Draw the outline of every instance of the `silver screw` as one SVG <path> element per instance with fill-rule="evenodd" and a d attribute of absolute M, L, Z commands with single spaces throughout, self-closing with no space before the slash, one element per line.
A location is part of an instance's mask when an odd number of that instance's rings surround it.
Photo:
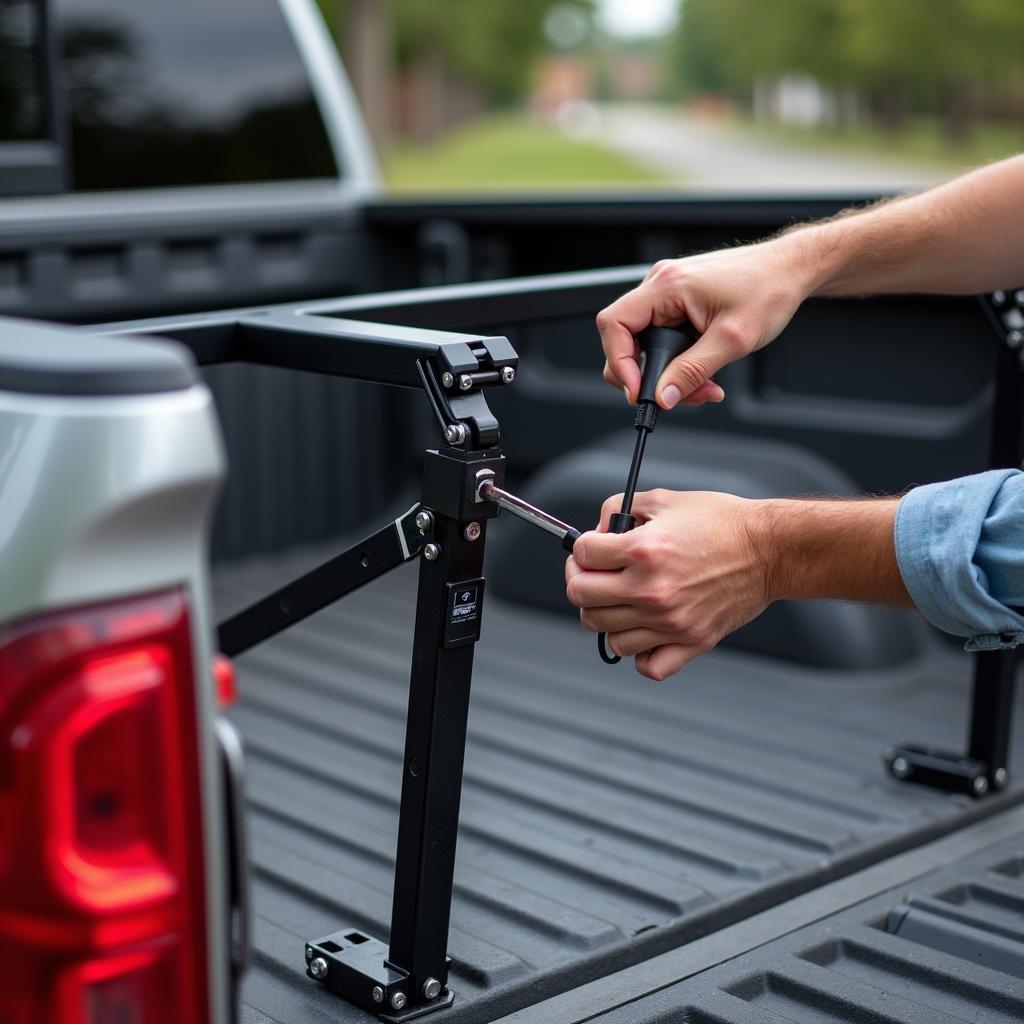
<path fill-rule="evenodd" d="M 401 1010 L 406 1005 L 407 999 L 406 994 L 400 991 L 396 991 L 391 997 L 390 1004 L 396 1010 Z"/>
<path fill-rule="evenodd" d="M 1024 334 L 1019 330 L 1012 330 L 1007 335 L 1007 341 L 1011 349 L 1016 350 L 1024 346 Z"/>
<path fill-rule="evenodd" d="M 1005 292 L 1001 290 L 998 290 L 992 293 L 992 300 L 997 305 L 1001 305 L 1005 302 L 1006 298 Z"/>
<path fill-rule="evenodd" d="M 460 374 L 458 380 L 459 389 L 463 391 L 467 391 L 471 389 L 473 385 L 472 377 L 468 374 Z"/>
<path fill-rule="evenodd" d="M 908 777 L 910 773 L 910 765 L 904 757 L 900 756 L 895 758 L 891 765 L 891 770 L 894 776 L 900 779 L 904 779 Z"/>
<path fill-rule="evenodd" d="M 422 510 L 417 513 L 414 521 L 417 528 L 422 532 L 429 530 L 433 524 L 433 516 L 428 510 Z"/>
<path fill-rule="evenodd" d="M 310 962 L 310 971 L 313 976 L 318 979 L 326 977 L 328 970 L 327 962 L 322 957 L 317 957 Z"/>
<path fill-rule="evenodd" d="M 993 781 L 996 787 L 1001 789 L 1005 786 L 1008 780 L 1008 772 L 1005 767 L 1001 767 L 995 770 Z"/>
<path fill-rule="evenodd" d="M 505 367 L 501 369 L 501 381 L 505 384 L 510 384 L 515 380 L 516 372 L 513 367 Z"/>
<path fill-rule="evenodd" d="M 464 531 L 464 538 L 468 541 L 472 542 L 477 540 L 481 534 L 481 525 L 477 522 L 471 522 L 466 527 Z"/>
<path fill-rule="evenodd" d="M 450 389 L 454 383 L 454 375 L 449 371 L 445 371 L 441 378 L 443 386 Z"/>
<path fill-rule="evenodd" d="M 313 951 L 312 947 L 307 946 L 305 949 L 305 957 L 308 964 L 313 958 Z"/>
<path fill-rule="evenodd" d="M 434 543 L 430 543 L 424 546 L 423 553 L 424 557 L 429 561 L 433 561 L 437 560 L 441 553 L 441 549 L 440 545 Z"/>
<path fill-rule="evenodd" d="M 447 442 L 452 445 L 462 444 L 466 439 L 468 431 L 464 424 L 459 423 L 457 424 L 450 424 L 445 427 L 444 435 Z"/>
<path fill-rule="evenodd" d="M 429 1000 L 433 1000 L 440 994 L 441 988 L 441 984 L 436 978 L 428 977 L 424 983 L 422 989 L 424 997 Z"/>
<path fill-rule="evenodd" d="M 982 796 L 988 791 L 989 785 L 988 779 L 983 776 L 979 776 L 974 779 L 972 786 L 973 791 L 976 796 Z"/>
<path fill-rule="evenodd" d="M 375 1003 L 382 1003 L 384 999 L 384 989 L 378 985 L 372 989 L 372 998 Z"/>

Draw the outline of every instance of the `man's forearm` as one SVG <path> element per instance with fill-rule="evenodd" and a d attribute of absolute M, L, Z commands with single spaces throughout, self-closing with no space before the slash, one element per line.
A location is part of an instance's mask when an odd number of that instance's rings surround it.
<path fill-rule="evenodd" d="M 794 228 L 771 244 L 780 248 L 806 296 L 825 295 L 839 296 L 906 292 L 964 294 L 1016 287 L 1024 283 L 1024 250 L 1019 243 L 1024 229 L 1024 155 L 979 169 L 929 190 L 822 223 Z"/>
<path fill-rule="evenodd" d="M 909 606 L 913 604 L 900 575 L 894 544 L 894 524 L 898 498 L 856 500 L 767 500 L 759 503 L 754 543 L 761 546 L 767 573 L 766 587 L 770 600 L 787 599 L 833 598 Z"/>

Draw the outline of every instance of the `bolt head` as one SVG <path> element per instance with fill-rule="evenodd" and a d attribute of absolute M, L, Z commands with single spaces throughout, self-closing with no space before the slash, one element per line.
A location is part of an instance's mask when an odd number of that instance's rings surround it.
<path fill-rule="evenodd" d="M 384 999 L 384 989 L 378 985 L 372 989 L 372 998 L 375 1003 L 382 1003 Z"/>
<path fill-rule="evenodd" d="M 1000 767 L 994 772 L 993 781 L 997 788 L 1004 788 L 1008 781 L 1008 770 L 1004 767 Z"/>
<path fill-rule="evenodd" d="M 328 963 L 321 957 L 316 957 L 310 962 L 309 967 L 311 973 L 315 978 L 320 979 L 325 978 L 328 972 Z"/>
<path fill-rule="evenodd" d="M 900 779 L 906 779 L 910 773 L 910 766 L 907 760 L 903 756 L 898 756 L 892 762 L 891 767 L 891 771 L 894 776 Z"/>
<path fill-rule="evenodd" d="M 313 949 L 309 946 L 305 946 L 305 957 L 307 964 L 311 961 L 313 957 Z"/>
<path fill-rule="evenodd" d="M 454 382 L 454 375 L 449 371 L 445 371 L 442 375 L 442 383 L 444 387 L 449 388 L 453 386 Z"/>
<path fill-rule="evenodd" d="M 421 531 L 426 531 L 433 525 L 433 518 L 430 512 L 426 510 L 422 510 L 417 513 L 414 521 L 417 528 Z"/>
<path fill-rule="evenodd" d="M 510 384 L 515 380 L 516 372 L 513 367 L 504 367 L 501 371 L 501 379 L 503 384 Z"/>
<path fill-rule="evenodd" d="M 441 548 L 439 544 L 431 543 L 424 546 L 423 553 L 424 557 L 429 561 L 436 561 L 441 553 Z"/>
<path fill-rule="evenodd" d="M 467 391 L 471 389 L 473 385 L 472 377 L 468 374 L 460 374 L 458 380 L 458 386 L 461 391 Z"/>
<path fill-rule="evenodd" d="M 453 445 L 461 444 L 465 441 L 467 434 L 467 429 L 464 424 L 459 423 L 457 424 L 450 424 L 445 427 L 444 435 L 447 442 Z"/>
<path fill-rule="evenodd" d="M 391 995 L 390 1004 L 394 1010 L 401 1010 L 406 1005 L 407 999 L 406 994 L 400 991 L 396 991 Z"/>
<path fill-rule="evenodd" d="M 441 988 L 441 984 L 436 978 L 428 977 L 422 987 L 422 991 L 425 998 L 429 1000 L 433 1000 L 440 994 Z"/>
<path fill-rule="evenodd" d="M 466 527 L 464 531 L 464 538 L 468 541 L 472 542 L 478 540 L 482 531 L 479 522 L 471 522 Z"/>
<path fill-rule="evenodd" d="M 1024 345 L 1024 334 L 1019 330 L 1014 330 L 1007 333 L 1007 341 L 1011 349 L 1017 350 L 1022 348 Z"/>
<path fill-rule="evenodd" d="M 978 776 L 973 780 L 972 789 L 975 795 L 980 797 L 987 793 L 989 786 L 988 779 L 984 776 Z"/>

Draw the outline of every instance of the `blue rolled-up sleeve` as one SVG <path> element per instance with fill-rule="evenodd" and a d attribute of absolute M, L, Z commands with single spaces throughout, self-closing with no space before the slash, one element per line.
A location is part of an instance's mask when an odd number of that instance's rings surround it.
<path fill-rule="evenodd" d="M 995 470 L 947 482 L 920 486 L 908 492 L 899 503 L 895 524 L 895 549 L 901 576 L 915 605 L 931 623 L 947 633 L 967 638 L 967 650 L 988 650 L 1024 644 L 1024 472 L 1016 470 Z"/>

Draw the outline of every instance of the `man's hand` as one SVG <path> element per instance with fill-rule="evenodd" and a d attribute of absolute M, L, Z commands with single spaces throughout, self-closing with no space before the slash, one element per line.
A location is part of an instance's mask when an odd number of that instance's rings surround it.
<path fill-rule="evenodd" d="M 782 331 L 802 301 L 813 295 L 850 296 L 910 292 L 967 294 L 1018 287 L 1024 278 L 1024 251 L 1018 242 L 1024 225 L 1024 155 L 987 166 L 932 189 L 821 222 L 800 226 L 766 242 L 656 264 L 641 284 L 601 312 L 597 319 L 606 358 L 604 377 L 635 403 L 641 377 L 633 335 L 650 325 L 675 326 L 687 319 L 703 337 L 664 372 L 656 392 L 661 408 L 723 400 L 724 393 L 712 378 L 722 367 L 768 344 Z"/>
<path fill-rule="evenodd" d="M 892 533 L 898 499 L 868 499 L 856 501 L 749 500 L 721 493 L 658 490 L 637 494 L 633 507 L 638 527 L 625 534 L 608 534 L 609 518 L 620 506 L 621 494 L 604 502 L 599 528 L 580 537 L 566 565 L 567 597 L 581 609 L 581 621 L 588 630 L 608 633 L 608 645 L 616 655 L 635 656 L 639 673 L 659 681 L 680 670 L 696 656 L 713 648 L 723 637 L 756 617 L 774 600 L 828 597 L 906 605 L 911 603 L 897 566 Z"/>
<path fill-rule="evenodd" d="M 701 335 L 697 343 L 671 363 L 661 377 L 656 394 L 659 405 L 666 410 L 680 403 L 695 405 L 723 400 L 725 391 L 711 378 L 724 366 L 768 344 L 782 331 L 805 296 L 809 274 L 801 270 L 802 247 L 788 236 L 774 241 L 655 264 L 642 283 L 596 316 L 606 360 L 603 378 L 615 387 L 624 390 L 630 403 L 636 402 L 641 377 L 634 335 L 649 325 L 673 326 L 688 320 Z"/>
<path fill-rule="evenodd" d="M 565 567 L 569 601 L 581 608 L 581 622 L 589 630 L 607 632 L 610 649 L 621 657 L 636 656 L 637 671 L 657 681 L 675 673 L 696 656 L 714 647 L 723 637 L 760 614 L 771 600 L 766 562 L 751 511 L 754 502 L 724 494 L 705 492 L 679 493 L 659 489 L 637 495 L 632 509 L 639 525 L 631 532 L 619 535 L 606 533 L 610 516 L 620 508 L 621 494 L 604 502 L 599 530 L 582 535 Z"/>

